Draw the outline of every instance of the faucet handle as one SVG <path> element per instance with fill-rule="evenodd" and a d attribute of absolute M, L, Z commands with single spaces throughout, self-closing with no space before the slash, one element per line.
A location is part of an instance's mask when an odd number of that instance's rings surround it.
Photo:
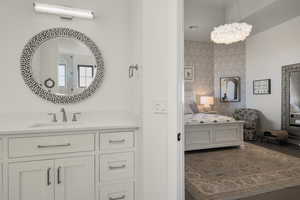
<path fill-rule="evenodd" d="M 48 113 L 49 116 L 52 116 L 52 122 L 57 122 L 57 120 L 56 113 Z"/>
<path fill-rule="evenodd" d="M 83 113 L 79 112 L 75 112 L 77 113 L 73 113 L 72 121 L 74 122 L 78 121 L 77 116 L 77 115 L 81 115 Z"/>

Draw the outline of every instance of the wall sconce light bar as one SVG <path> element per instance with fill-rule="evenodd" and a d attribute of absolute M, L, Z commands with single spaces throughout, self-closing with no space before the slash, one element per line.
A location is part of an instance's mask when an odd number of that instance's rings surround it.
<path fill-rule="evenodd" d="M 92 11 L 84 9 L 81 9 L 64 6 L 47 4 L 35 2 L 33 3 L 34 9 L 35 11 L 39 13 L 45 13 L 50 14 L 57 15 L 64 18 L 72 18 L 74 17 L 88 19 L 94 19 L 94 14 Z"/>

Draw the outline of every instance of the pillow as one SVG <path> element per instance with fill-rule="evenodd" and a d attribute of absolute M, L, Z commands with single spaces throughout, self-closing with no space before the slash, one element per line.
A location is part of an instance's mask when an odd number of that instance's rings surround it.
<path fill-rule="evenodd" d="M 193 112 L 190 106 L 190 104 L 186 103 L 184 105 L 184 114 L 193 114 Z"/>
<path fill-rule="evenodd" d="M 190 104 L 189 105 L 190 109 L 192 110 L 193 114 L 199 113 L 199 111 L 198 107 L 196 103 L 192 103 Z"/>
<path fill-rule="evenodd" d="M 191 104 L 195 101 L 194 98 L 194 93 L 190 91 L 185 91 L 184 96 L 185 94 L 184 101 L 184 113 L 187 114 L 193 114 L 193 112 L 190 106 L 190 104 Z"/>

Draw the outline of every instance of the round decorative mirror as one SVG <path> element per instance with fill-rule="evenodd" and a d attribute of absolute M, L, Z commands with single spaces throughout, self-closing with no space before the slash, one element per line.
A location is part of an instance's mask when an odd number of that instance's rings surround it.
<path fill-rule="evenodd" d="M 66 28 L 53 28 L 41 32 L 33 37 L 26 45 L 23 50 L 20 62 L 21 64 L 21 73 L 26 84 L 34 93 L 42 98 L 57 104 L 65 104 L 76 103 L 85 99 L 92 95 L 101 84 L 104 77 L 104 63 L 100 51 L 94 42 L 84 34 L 74 30 Z"/>

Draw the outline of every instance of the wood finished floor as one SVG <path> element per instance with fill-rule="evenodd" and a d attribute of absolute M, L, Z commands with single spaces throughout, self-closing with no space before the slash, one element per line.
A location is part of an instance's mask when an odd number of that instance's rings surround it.
<path fill-rule="evenodd" d="M 293 187 L 275 191 L 254 196 L 246 198 L 238 199 L 241 200 L 300 200 L 300 186 L 296 186 L 298 187 Z M 295 145 L 280 145 L 269 143 L 262 143 L 258 141 L 256 142 L 251 142 L 254 144 L 261 146 L 283 153 L 300 158 L 300 147 L 299 147 Z M 197 200 L 187 196 L 185 200 Z"/>
<path fill-rule="evenodd" d="M 300 198 L 300 186 L 296 186 L 298 187 L 289 188 L 272 192 L 259 195 L 247 198 L 239 199 L 242 200 L 299 200 Z"/>

